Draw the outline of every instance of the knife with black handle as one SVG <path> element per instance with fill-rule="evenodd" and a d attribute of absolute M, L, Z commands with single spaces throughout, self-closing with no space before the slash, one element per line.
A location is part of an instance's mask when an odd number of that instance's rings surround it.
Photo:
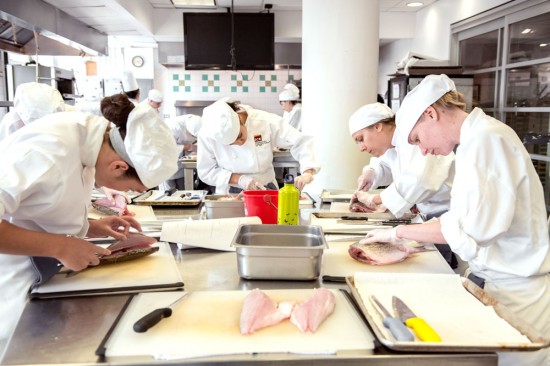
<path fill-rule="evenodd" d="M 162 319 L 170 317 L 172 314 L 172 307 L 182 300 L 188 293 L 183 294 L 183 295 L 166 307 L 162 308 L 158 308 L 152 311 L 144 316 L 134 323 L 133 328 L 135 332 L 141 333 L 145 332 L 160 322 Z"/>

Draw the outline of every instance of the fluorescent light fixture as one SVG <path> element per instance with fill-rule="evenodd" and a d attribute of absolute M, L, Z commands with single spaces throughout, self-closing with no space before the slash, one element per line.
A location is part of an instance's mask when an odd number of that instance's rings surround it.
<path fill-rule="evenodd" d="M 171 0 L 171 1 L 176 8 L 216 8 L 216 0 Z"/>
<path fill-rule="evenodd" d="M 422 2 L 409 2 L 408 1 L 407 6 L 412 7 L 419 7 L 424 5 L 424 3 Z"/>
<path fill-rule="evenodd" d="M 527 34 L 531 32 L 532 30 L 529 28 L 524 29 L 521 33 L 523 34 Z"/>
<path fill-rule="evenodd" d="M 538 47 L 545 47 L 549 45 L 546 43 L 542 43 L 538 45 L 540 46 Z"/>

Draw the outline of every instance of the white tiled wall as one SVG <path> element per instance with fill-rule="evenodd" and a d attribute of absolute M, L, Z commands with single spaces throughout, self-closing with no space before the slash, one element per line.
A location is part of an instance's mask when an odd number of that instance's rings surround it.
<path fill-rule="evenodd" d="M 203 101 L 215 101 L 223 97 L 229 96 L 242 103 L 250 105 L 255 108 L 282 115 L 283 111 L 279 103 L 278 96 L 287 82 L 301 79 L 301 70 L 240 71 L 215 71 L 209 70 L 199 71 L 174 68 L 168 68 L 164 76 L 163 84 L 165 99 L 163 105 L 174 105 L 175 100 L 186 101 L 198 100 Z"/>

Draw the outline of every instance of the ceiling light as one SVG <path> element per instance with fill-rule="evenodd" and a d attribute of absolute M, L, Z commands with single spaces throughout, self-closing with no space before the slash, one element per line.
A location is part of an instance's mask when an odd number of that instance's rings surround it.
<path fill-rule="evenodd" d="M 545 43 L 541 43 L 540 45 L 539 43 L 539 47 L 545 47 L 549 44 Z"/>
<path fill-rule="evenodd" d="M 531 32 L 531 29 L 529 28 L 524 29 L 521 33 L 523 34 L 526 34 Z"/>
<path fill-rule="evenodd" d="M 422 2 L 409 2 L 408 1 L 407 6 L 412 7 L 419 7 L 424 5 L 424 3 Z"/>
<path fill-rule="evenodd" d="M 176 8 L 216 8 L 216 0 L 171 0 L 171 1 Z"/>

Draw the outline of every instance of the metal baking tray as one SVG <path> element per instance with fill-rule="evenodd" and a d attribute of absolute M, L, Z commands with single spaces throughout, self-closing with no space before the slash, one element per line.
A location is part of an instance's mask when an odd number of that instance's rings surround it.
<path fill-rule="evenodd" d="M 322 202 L 349 202 L 355 190 L 327 189 L 323 189 L 320 197 Z"/>
<path fill-rule="evenodd" d="M 238 197 L 234 197 L 234 199 L 225 199 L 229 197 L 228 195 L 208 195 L 204 197 L 204 205 L 206 212 L 206 218 L 209 219 L 230 218 L 237 217 L 245 217 L 244 205 L 244 201 L 242 196 Z"/>
<path fill-rule="evenodd" d="M 244 224 L 239 227 L 231 245 L 236 248 L 239 275 L 246 279 L 309 280 L 314 280 L 319 277 L 323 252 L 327 245 L 322 228 L 318 226 L 308 225 L 292 225 Z"/>
<path fill-rule="evenodd" d="M 364 303 L 359 291 L 355 286 L 353 276 L 347 276 L 346 282 L 356 303 L 368 322 L 376 338 L 385 346 L 396 351 L 419 352 L 486 352 L 519 351 L 533 351 L 550 346 L 550 338 L 546 337 L 538 331 L 518 317 L 493 297 L 488 294 L 468 279 L 463 279 L 463 285 L 466 290 L 482 303 L 493 307 L 498 315 L 513 327 L 529 339 L 532 343 L 496 343 L 472 346 L 463 344 L 424 342 L 419 341 L 411 342 L 405 342 L 387 338 L 381 327 L 383 327 L 382 323 L 374 320 L 380 316 L 368 310 Z"/>
<path fill-rule="evenodd" d="M 203 190 L 178 190 L 170 196 L 166 196 L 158 199 L 165 192 L 157 190 L 150 190 L 137 197 L 134 198 L 132 202 L 137 205 L 160 206 L 198 206 L 203 200 L 207 192 Z"/>

